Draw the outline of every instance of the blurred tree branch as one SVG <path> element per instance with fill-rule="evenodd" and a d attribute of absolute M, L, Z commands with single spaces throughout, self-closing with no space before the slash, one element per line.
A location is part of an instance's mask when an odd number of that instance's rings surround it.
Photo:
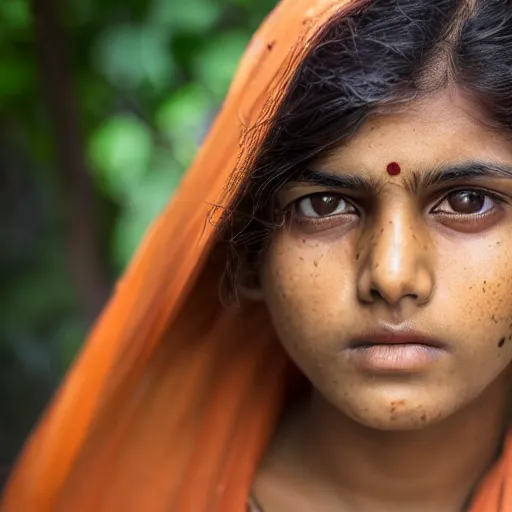
<path fill-rule="evenodd" d="M 82 143 L 72 82 L 64 53 L 66 42 L 60 25 L 54 0 L 31 0 L 41 78 L 50 118 L 53 125 L 56 152 L 67 224 L 67 235 L 71 276 L 82 308 L 88 320 L 92 322 L 107 298 L 110 289 L 107 271 L 100 252 L 95 220 L 95 200 L 92 182 L 87 168 L 84 148 Z"/>

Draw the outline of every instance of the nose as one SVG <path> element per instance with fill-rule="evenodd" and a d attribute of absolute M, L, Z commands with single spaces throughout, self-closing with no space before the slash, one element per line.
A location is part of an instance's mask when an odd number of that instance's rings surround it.
<path fill-rule="evenodd" d="M 429 238 L 416 223 L 412 223 L 408 215 L 397 213 L 393 216 L 384 219 L 374 227 L 367 242 L 361 252 L 357 289 L 359 299 L 364 302 L 371 303 L 381 300 L 390 305 L 396 306 L 406 298 L 412 299 L 417 305 L 425 304 L 431 297 L 434 285 L 430 246 Z"/>

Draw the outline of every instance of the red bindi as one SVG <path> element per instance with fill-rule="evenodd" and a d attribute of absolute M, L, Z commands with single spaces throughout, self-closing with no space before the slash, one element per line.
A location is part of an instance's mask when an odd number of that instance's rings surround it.
<path fill-rule="evenodd" d="M 395 162 L 392 162 L 388 164 L 387 169 L 387 173 L 391 176 L 396 176 L 400 174 L 401 170 L 400 166 L 399 164 Z"/>

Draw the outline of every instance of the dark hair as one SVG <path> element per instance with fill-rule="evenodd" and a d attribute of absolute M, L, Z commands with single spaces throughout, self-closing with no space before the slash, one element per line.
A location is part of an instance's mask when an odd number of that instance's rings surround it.
<path fill-rule="evenodd" d="M 221 228 L 228 243 L 228 258 L 223 290 L 233 295 L 239 282 L 249 282 L 273 230 L 283 222 L 283 217 L 275 208 L 275 195 L 281 186 L 306 168 L 313 159 L 348 140 L 370 115 L 384 108 L 408 102 L 421 95 L 429 94 L 450 86 L 458 88 L 484 108 L 489 124 L 501 130 L 512 132 L 512 0 L 375 0 L 356 3 L 350 13 L 336 16 L 322 29 L 293 79 L 281 105 L 273 119 L 266 139 Z"/>

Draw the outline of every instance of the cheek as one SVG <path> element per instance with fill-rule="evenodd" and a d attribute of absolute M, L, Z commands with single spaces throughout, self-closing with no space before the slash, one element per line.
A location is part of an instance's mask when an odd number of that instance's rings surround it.
<path fill-rule="evenodd" d="M 266 302 L 274 323 L 277 333 L 286 349 L 300 358 L 300 354 L 306 354 L 310 357 L 318 356 L 335 342 L 344 323 L 343 312 L 349 310 L 355 284 L 351 275 L 353 273 L 347 249 L 337 247 L 333 244 L 326 244 L 297 237 L 289 233 L 277 234 L 267 252 L 263 269 L 262 279 Z"/>
<path fill-rule="evenodd" d="M 461 339 L 467 339 L 469 354 L 477 350 L 482 356 L 487 354 L 489 358 L 495 358 L 497 353 L 499 358 L 511 356 L 512 351 L 512 253 L 504 242 L 487 242 L 481 247 L 473 247 L 473 250 L 448 251 L 443 255 L 444 265 L 438 267 L 437 278 L 437 291 L 431 307 L 439 313 L 440 322 L 456 332 Z"/>

